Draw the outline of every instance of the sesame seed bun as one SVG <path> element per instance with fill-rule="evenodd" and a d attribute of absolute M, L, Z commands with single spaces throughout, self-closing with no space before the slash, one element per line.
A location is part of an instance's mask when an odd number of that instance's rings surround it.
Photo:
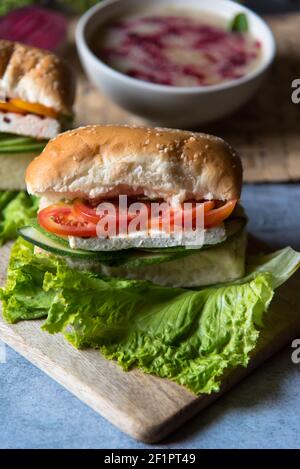
<path fill-rule="evenodd" d="M 48 107 L 52 108 L 62 115 L 68 115 L 72 113 L 72 107 L 74 99 L 75 86 L 71 71 L 60 59 L 50 52 L 19 43 L 4 40 L 0 40 L 0 94 L 4 95 L 10 98 L 17 98 L 32 103 L 38 103 Z"/>
<path fill-rule="evenodd" d="M 109 198 L 120 194 L 135 195 L 144 195 L 151 198 L 161 198 L 168 201 L 181 202 L 190 199 L 200 200 L 205 199 L 231 200 L 240 198 L 242 179 L 242 168 L 240 159 L 230 146 L 220 138 L 204 134 L 178 130 L 110 125 L 93 125 L 69 131 L 61 134 L 49 142 L 40 156 L 35 159 L 29 166 L 26 173 L 26 182 L 29 193 L 47 197 L 51 200 L 60 198 L 73 199 L 80 196 L 88 199 Z"/>

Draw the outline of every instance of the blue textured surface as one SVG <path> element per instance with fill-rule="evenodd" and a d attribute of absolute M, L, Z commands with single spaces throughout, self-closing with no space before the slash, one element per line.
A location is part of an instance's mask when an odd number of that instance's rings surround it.
<path fill-rule="evenodd" d="M 157 447 L 162 448 L 300 448 L 299 418 L 300 398 L 300 365 L 293 365 L 290 358 L 291 349 L 287 348 L 263 366 L 208 409 L 189 422 Z M 7 362 L 0 365 L 0 448 L 137 448 L 152 447 L 137 442 L 123 434 L 31 364 L 12 350 L 7 347 Z M 259 185 L 245 187 L 243 195 L 244 203 L 250 218 L 250 231 L 276 248 L 290 245 L 300 250 L 300 185 Z"/>

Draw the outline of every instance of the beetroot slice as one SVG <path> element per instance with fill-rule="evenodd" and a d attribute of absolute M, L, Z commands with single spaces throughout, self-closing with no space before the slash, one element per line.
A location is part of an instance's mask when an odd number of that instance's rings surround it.
<path fill-rule="evenodd" d="M 53 50 L 60 46 L 66 37 L 67 29 L 67 20 L 62 14 L 43 8 L 34 6 L 30 6 L 13 10 L 8 14 L 0 19 L 0 38 L 14 41 L 18 41 L 29 45 L 50 50 Z"/>

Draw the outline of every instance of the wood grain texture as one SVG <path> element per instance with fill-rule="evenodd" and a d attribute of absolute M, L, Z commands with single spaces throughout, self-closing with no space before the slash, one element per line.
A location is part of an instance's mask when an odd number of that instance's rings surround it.
<path fill-rule="evenodd" d="M 300 62 L 300 14 L 275 15 L 266 19 L 273 31 L 276 39 L 278 50 L 277 56 L 269 75 L 256 97 L 252 100 L 238 112 L 212 125 L 195 129 L 218 135 L 229 141 L 237 150 L 241 156 L 244 168 L 244 181 L 249 182 L 290 181 L 300 180 L 300 137 L 299 133 L 300 111 L 300 104 L 293 104 L 291 98 L 292 91 L 291 84 L 295 78 L 299 78 Z M 74 29 L 76 20 L 70 29 L 70 36 L 68 46 L 61 52 L 65 58 L 75 70 L 78 81 L 77 101 L 75 106 L 76 116 L 75 126 L 97 123 L 122 123 L 140 125 L 146 125 L 145 121 L 121 109 L 97 90 L 88 80 L 83 73 L 79 63 L 74 44 Z"/>
<path fill-rule="evenodd" d="M 30 321 L 9 325 L 0 318 L 0 339 L 16 350 L 120 429 L 135 438 L 149 443 L 156 442 L 162 439 L 198 412 L 206 407 L 237 383 L 254 369 L 300 333 L 300 291 L 299 286 L 300 274 L 293 277 L 287 284 L 278 291 L 271 308 L 271 314 L 285 319 L 273 322 L 272 328 L 266 327 L 248 368 L 238 368 L 224 377 L 221 392 L 210 395 L 196 397 L 184 388 L 167 380 L 144 374 L 136 370 L 124 373 L 117 364 L 106 360 L 95 350 L 79 351 L 66 342 L 60 334 L 53 336 L 39 329 L 43 321 Z M 9 245 L 0 249 L 0 284 L 4 285 L 9 254 Z"/>

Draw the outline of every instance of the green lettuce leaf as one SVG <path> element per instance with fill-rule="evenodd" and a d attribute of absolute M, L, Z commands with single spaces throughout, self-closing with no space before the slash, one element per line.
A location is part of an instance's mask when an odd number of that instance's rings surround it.
<path fill-rule="evenodd" d="M 62 259 L 41 254 L 34 255 L 32 246 L 19 238 L 13 248 L 9 267 L 6 287 L 1 292 L 4 318 L 10 322 L 45 317 L 44 330 L 53 333 L 61 332 L 76 347 L 96 347 L 108 358 L 117 360 L 125 370 L 137 366 L 145 372 L 173 380 L 197 394 L 214 392 L 219 389 L 221 376 L 227 371 L 239 366 L 247 366 L 251 352 L 255 347 L 264 325 L 264 319 L 276 287 L 286 280 L 300 266 L 300 254 L 288 248 L 269 256 L 252 258 L 245 278 L 236 283 L 195 290 L 163 287 L 144 281 L 136 281 L 105 277 L 85 271 L 71 270 Z"/>
<path fill-rule="evenodd" d="M 271 280 L 273 289 L 277 288 L 287 281 L 290 276 L 294 274 L 299 267 L 300 261 L 300 254 L 295 252 L 292 248 L 286 247 L 285 249 L 266 255 L 259 255 L 248 258 L 247 276 L 245 280 L 250 279 L 258 272 L 271 272 L 272 276 Z"/>
<path fill-rule="evenodd" d="M 16 239 L 17 235 L 17 229 L 28 223 L 30 219 L 36 215 L 38 208 L 38 197 L 30 196 L 26 193 L 22 191 L 21 192 L 11 191 L 0 192 L 0 246 L 8 240 Z"/>

